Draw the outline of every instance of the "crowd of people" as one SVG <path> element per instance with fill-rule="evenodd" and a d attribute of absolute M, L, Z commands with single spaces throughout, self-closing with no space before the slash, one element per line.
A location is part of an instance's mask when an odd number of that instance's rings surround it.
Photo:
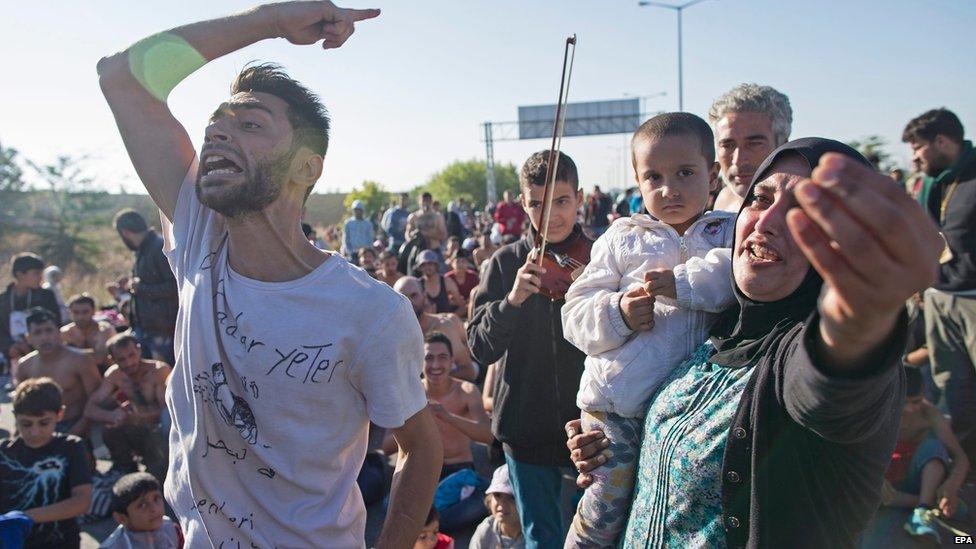
<path fill-rule="evenodd" d="M 159 234 L 135 211 L 118 212 L 113 225 L 135 258 L 132 274 L 107 286 L 113 302 L 100 305 L 88 292 L 63 299 L 57 287 L 64 275 L 29 251 L 11 259 L 12 282 L 0 297 L 0 350 L 10 374 L 16 432 L 0 442 L 0 539 L 29 547 L 78 547 L 80 518 L 113 517 L 119 525 L 103 547 L 363 547 L 367 504 L 386 512 L 376 547 L 450 548 L 455 534 L 471 534 L 470 547 L 855 547 L 880 505 L 910 509 L 904 528 L 910 535 L 939 541 L 943 524 L 969 514 L 960 494 L 976 452 L 976 217 L 976 156 L 957 116 L 941 107 L 909 120 L 902 137 L 914 156 L 912 169 L 881 173 L 876 161 L 831 138 L 791 138 L 793 113 L 788 97 L 770 86 L 742 83 L 716 98 L 705 118 L 677 111 L 649 118 L 631 136 L 633 182 L 614 197 L 597 187 L 584 197 L 576 164 L 567 152 L 539 151 L 521 163 L 518 187 L 482 209 L 458 196 L 444 208 L 428 193 L 401 195 L 384 211 L 368 212 L 357 199 L 329 251 L 302 213 L 329 143 L 329 121 L 317 96 L 273 64 L 246 66 L 210 120 L 199 156 L 165 102 L 172 87 L 211 60 L 268 37 L 338 47 L 376 10 L 348 10 L 320 2 L 272 5 L 155 34 L 98 63 L 100 83 L 136 169 L 163 216 Z M 563 297 L 549 282 L 565 255 L 589 249 Z M 566 524 L 561 507 L 566 476 L 576 478 L 574 519 Z M 163 79 L 160 65 L 141 62 L 151 51 L 169 52 Z M 97 471 L 93 451 L 103 443 L 112 467 Z M 542 231 L 554 262 L 541 266 L 537 241 Z"/>

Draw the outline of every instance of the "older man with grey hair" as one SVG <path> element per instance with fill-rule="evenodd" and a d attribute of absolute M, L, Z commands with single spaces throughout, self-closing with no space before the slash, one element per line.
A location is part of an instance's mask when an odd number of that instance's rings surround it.
<path fill-rule="evenodd" d="M 748 83 L 736 86 L 715 100 L 709 110 L 708 117 L 715 136 L 717 157 L 724 185 L 715 201 L 714 209 L 737 212 L 756 170 L 765 158 L 778 146 L 788 141 L 791 131 L 792 111 L 788 97 L 772 87 Z"/>

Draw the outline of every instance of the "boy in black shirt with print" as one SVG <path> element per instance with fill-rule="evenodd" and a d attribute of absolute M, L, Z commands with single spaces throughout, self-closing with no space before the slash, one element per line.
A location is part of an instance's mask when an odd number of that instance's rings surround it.
<path fill-rule="evenodd" d="M 77 548 L 80 544 L 80 529 L 75 519 L 87 511 L 91 499 L 92 477 L 82 440 L 76 436 L 55 432 L 55 426 L 64 416 L 60 387 L 50 377 L 27 379 L 17 386 L 13 402 L 18 435 L 10 439 L 0 439 L 0 513 L 21 512 L 34 524 L 24 546 L 29 549 L 54 548 Z"/>

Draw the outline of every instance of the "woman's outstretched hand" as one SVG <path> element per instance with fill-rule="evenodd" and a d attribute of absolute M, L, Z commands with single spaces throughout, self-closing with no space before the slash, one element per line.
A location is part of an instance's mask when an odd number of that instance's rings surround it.
<path fill-rule="evenodd" d="M 825 281 L 819 307 L 821 317 L 820 330 L 829 365 L 836 368 L 855 367 L 890 336 L 905 300 L 936 282 L 939 256 L 945 245 L 935 224 L 921 206 L 886 176 L 842 155 L 831 153 L 823 156 L 809 179 L 801 182 L 793 189 L 799 207 L 788 211 L 787 222 L 792 234 L 801 249 Z"/>

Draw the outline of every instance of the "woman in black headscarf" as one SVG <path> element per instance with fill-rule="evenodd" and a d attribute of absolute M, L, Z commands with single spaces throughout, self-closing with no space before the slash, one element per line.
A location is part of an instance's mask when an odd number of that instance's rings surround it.
<path fill-rule="evenodd" d="M 732 257 L 733 284 L 739 305 L 714 328 L 713 337 L 676 370 L 651 399 L 646 416 L 637 482 L 623 547 L 851 547 L 879 503 L 881 482 L 896 438 L 904 393 L 901 369 L 896 367 L 904 345 L 903 302 L 934 279 L 939 235 L 921 208 L 877 172 L 854 150 L 836 141 L 808 137 L 788 143 L 773 151 L 757 172 L 738 217 Z M 569 445 L 581 474 L 596 464 L 595 450 L 602 447 L 595 434 L 575 435 Z"/>

